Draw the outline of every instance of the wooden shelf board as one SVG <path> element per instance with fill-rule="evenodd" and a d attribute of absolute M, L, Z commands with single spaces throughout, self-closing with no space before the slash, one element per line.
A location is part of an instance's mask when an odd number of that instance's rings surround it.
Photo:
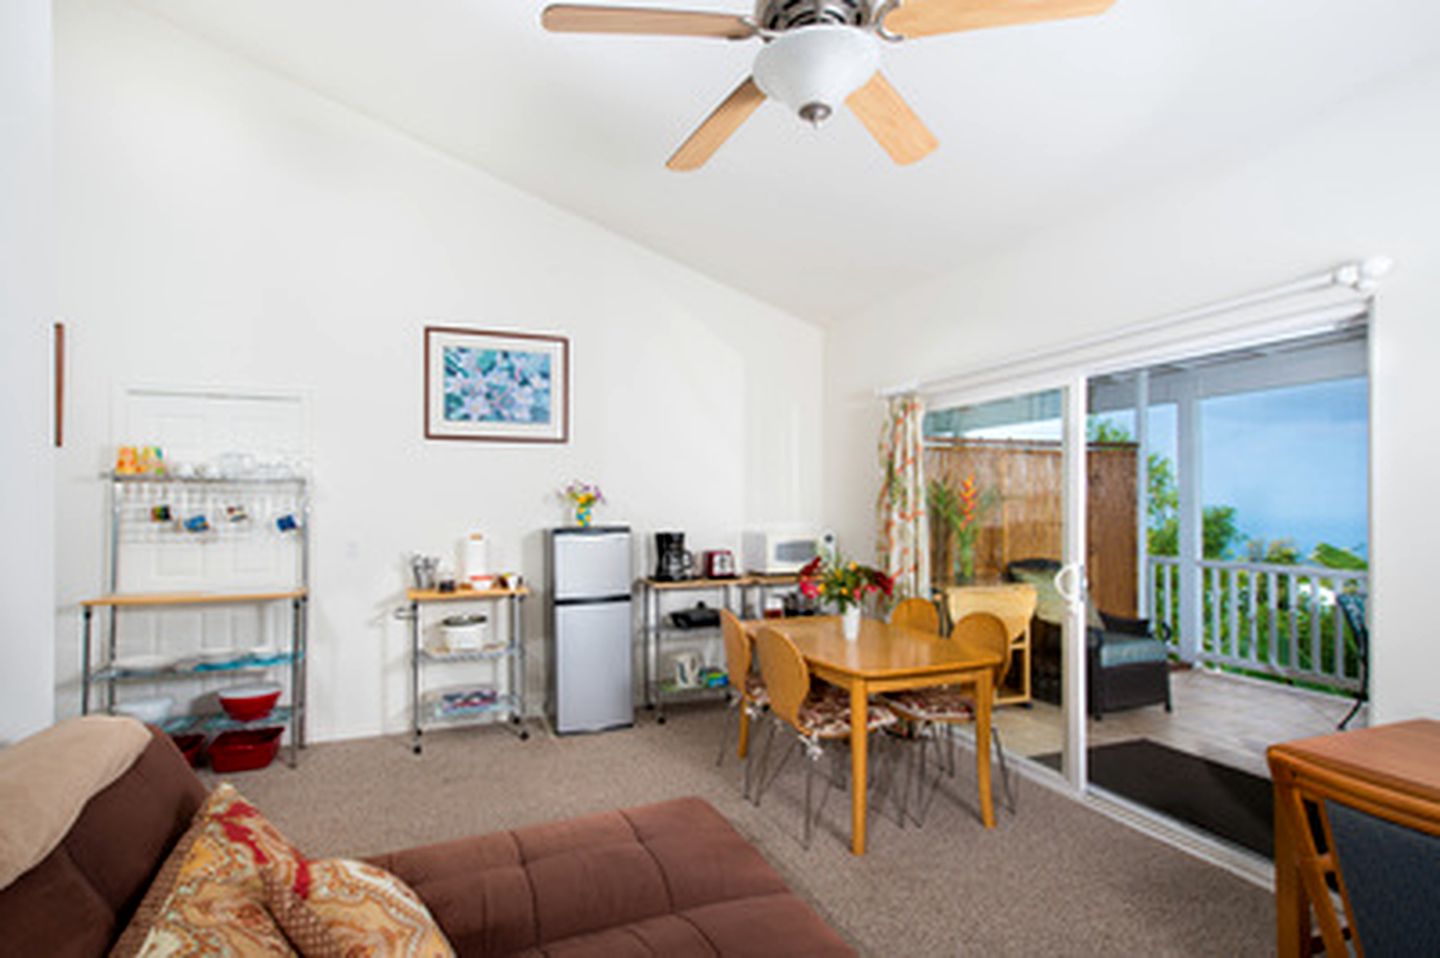
<path fill-rule="evenodd" d="M 162 593 L 140 594 L 113 594 L 82 600 L 80 604 L 86 607 L 119 607 L 164 606 L 215 604 L 245 604 L 297 599 L 308 597 L 306 588 L 280 591 L 244 593 Z"/>
<path fill-rule="evenodd" d="M 798 576 L 793 574 L 786 575 L 741 575 L 725 578 L 696 578 L 680 580 L 661 580 L 648 577 L 641 580 L 642 584 L 657 591 L 715 589 L 733 586 L 742 587 L 750 587 L 762 585 L 791 585 L 798 582 Z"/>
<path fill-rule="evenodd" d="M 407 600 L 413 603 L 494 599 L 512 597 L 525 597 L 531 593 L 527 586 L 515 588 L 497 589 L 477 589 L 457 587 L 454 592 L 441 592 L 437 590 L 428 590 L 410 589 L 406 591 Z"/>

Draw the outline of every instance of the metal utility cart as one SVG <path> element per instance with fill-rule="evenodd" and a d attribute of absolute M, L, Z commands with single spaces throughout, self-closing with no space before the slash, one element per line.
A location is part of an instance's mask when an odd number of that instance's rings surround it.
<path fill-rule="evenodd" d="M 117 685 L 133 683 L 195 682 L 282 671 L 289 677 L 289 701 L 259 720 L 240 722 L 222 713 L 186 714 L 168 717 L 158 724 L 169 733 L 204 732 L 207 736 L 228 730 L 280 725 L 289 729 L 289 764 L 294 767 L 306 737 L 306 656 L 308 632 L 308 482 L 302 477 L 252 478 L 184 478 L 172 476 L 108 474 L 111 511 L 106 594 L 82 600 L 81 713 L 90 713 L 96 685 L 103 686 L 104 711 L 115 710 Z M 122 556 L 141 545 L 163 549 L 181 541 L 207 548 L 229 538 L 255 535 L 261 523 L 258 503 L 272 502 L 283 517 L 277 532 L 299 552 L 293 557 L 298 584 L 288 588 L 158 592 L 120 592 Z M 198 648 L 165 660 L 155 656 L 128 659 L 118 654 L 120 610 L 153 611 L 190 607 L 267 606 L 283 603 L 289 606 L 289 640 L 287 648 Z M 186 530 L 181 513 L 160 515 L 156 509 L 172 509 L 171 500 L 188 504 L 188 512 L 217 518 L 202 531 Z M 108 611 L 102 642 L 96 642 L 94 622 L 96 609 Z M 242 513 L 231 512 L 222 522 L 221 501 Z"/>
<path fill-rule="evenodd" d="M 426 727 L 470 724 L 478 720 L 492 721 L 495 715 L 504 715 L 523 741 L 530 737 L 524 723 L 526 711 L 522 601 L 530 594 L 528 588 L 520 586 L 511 588 L 472 589 L 464 588 L 447 592 L 413 589 L 407 591 L 408 608 L 404 614 L 409 621 L 411 653 L 412 752 L 422 754 L 422 734 Z M 503 646 L 473 650 L 438 651 L 426 648 L 422 642 L 422 609 L 431 604 L 447 605 L 459 602 L 504 603 L 507 609 L 508 639 Z M 446 711 L 444 697 L 454 689 L 423 690 L 422 674 L 424 664 L 468 663 L 507 663 L 507 690 L 490 689 L 494 697 L 485 696 L 473 704 Z"/>
<path fill-rule="evenodd" d="M 645 706 L 656 712 L 657 724 L 665 724 L 665 702 L 728 695 L 727 687 L 679 689 L 659 677 L 660 660 L 667 639 L 710 639 L 720 636 L 719 628 L 686 629 L 664 624 L 661 598 L 667 595 L 697 593 L 717 595 L 719 599 L 718 609 L 726 609 L 744 617 L 748 615 L 762 616 L 765 597 L 770 589 L 794 589 L 799 577 L 793 574 L 765 575 L 753 574 L 726 578 L 669 580 L 645 578 L 640 581 L 642 600 L 642 636 Z"/>

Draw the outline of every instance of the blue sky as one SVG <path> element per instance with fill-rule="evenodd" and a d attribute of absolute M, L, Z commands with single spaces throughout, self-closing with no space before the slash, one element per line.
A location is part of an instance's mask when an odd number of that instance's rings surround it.
<path fill-rule="evenodd" d="M 1320 541 L 1365 552 L 1368 545 L 1368 389 L 1366 379 L 1360 378 L 1206 400 L 1201 403 L 1202 487 L 1205 505 L 1234 505 L 1243 535 L 1260 539 L 1294 538 L 1305 555 Z M 1174 414 L 1171 406 L 1167 433 L 1152 410 L 1152 421 L 1157 440 L 1164 436 L 1168 449 L 1174 449 Z"/>

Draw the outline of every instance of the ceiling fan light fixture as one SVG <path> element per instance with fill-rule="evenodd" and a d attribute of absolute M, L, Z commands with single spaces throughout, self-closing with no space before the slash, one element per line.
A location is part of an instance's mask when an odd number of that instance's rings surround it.
<path fill-rule="evenodd" d="M 753 74 L 756 83 L 765 95 L 781 103 L 808 122 L 817 125 L 830 116 L 847 97 L 871 78 L 879 67 L 878 42 L 870 32 L 850 26 L 814 25 L 787 31 L 762 47 L 755 59 Z"/>

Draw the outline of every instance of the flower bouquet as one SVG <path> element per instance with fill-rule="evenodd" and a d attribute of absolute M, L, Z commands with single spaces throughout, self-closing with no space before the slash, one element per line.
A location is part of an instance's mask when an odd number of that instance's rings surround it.
<path fill-rule="evenodd" d="M 593 509 L 595 504 L 605 501 L 600 487 L 596 484 L 573 480 L 562 491 L 562 496 L 570 502 L 574 509 L 577 524 L 582 527 L 589 527 L 593 520 Z"/>
<path fill-rule="evenodd" d="M 836 606 L 841 613 L 845 638 L 852 640 L 859 636 L 860 605 L 865 596 L 881 593 L 888 598 L 892 595 L 894 584 L 892 579 L 880 570 L 853 562 L 847 562 L 837 554 L 828 560 L 822 556 L 817 556 L 804 566 L 799 573 L 799 589 L 806 598 L 828 600 Z"/>

